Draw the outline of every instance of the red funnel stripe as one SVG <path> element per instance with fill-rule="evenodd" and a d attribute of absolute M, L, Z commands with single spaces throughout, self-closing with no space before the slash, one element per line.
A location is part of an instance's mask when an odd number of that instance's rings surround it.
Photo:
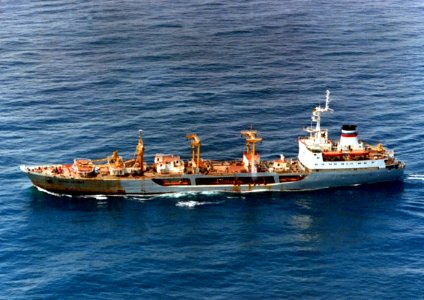
<path fill-rule="evenodd" d="M 349 138 L 353 137 L 357 137 L 357 133 L 342 133 L 341 136 L 344 137 Z"/>

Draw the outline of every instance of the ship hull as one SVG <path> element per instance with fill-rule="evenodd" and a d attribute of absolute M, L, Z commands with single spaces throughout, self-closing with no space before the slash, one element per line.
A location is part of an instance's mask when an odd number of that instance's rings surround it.
<path fill-rule="evenodd" d="M 328 188 L 369 184 L 401 180 L 404 172 L 403 165 L 395 168 L 374 168 L 359 170 L 325 170 L 301 173 L 278 173 L 236 174 L 221 176 L 213 176 L 197 174 L 168 177 L 141 177 L 89 178 L 68 178 L 60 176 L 41 174 L 29 171 L 24 165 L 21 169 L 28 175 L 34 186 L 38 187 L 47 191 L 61 194 L 78 195 L 100 194 L 107 195 L 130 195 L 190 192 L 256 192 L 267 191 L 282 192 L 316 190 Z"/>

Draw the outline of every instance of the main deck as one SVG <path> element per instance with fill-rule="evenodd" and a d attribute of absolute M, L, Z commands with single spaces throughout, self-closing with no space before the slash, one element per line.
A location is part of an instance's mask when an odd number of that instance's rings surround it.
<path fill-rule="evenodd" d="M 42 165 L 38 166 L 22 166 L 21 169 L 25 172 L 47 177 L 55 177 L 65 179 L 107 180 L 114 180 L 131 179 L 138 180 L 142 179 L 179 178 L 186 177 L 189 175 L 196 175 L 203 178 L 208 177 L 212 178 L 217 177 L 257 177 L 257 175 L 247 172 L 245 167 L 241 161 L 204 161 L 205 167 L 197 172 L 191 167 L 187 165 L 184 169 L 186 172 L 179 173 L 171 172 L 164 172 L 158 173 L 154 164 L 146 165 L 145 170 L 142 174 L 135 172 L 124 172 L 124 175 L 114 175 L 104 166 L 94 167 L 94 171 L 89 174 L 80 172 L 73 165 L 69 164 Z M 282 175 L 293 174 L 305 175 L 309 172 L 300 167 L 298 161 L 290 160 L 285 163 L 285 168 L 278 171 L 274 170 L 274 161 L 264 161 L 258 166 L 257 173 L 274 173 Z"/>

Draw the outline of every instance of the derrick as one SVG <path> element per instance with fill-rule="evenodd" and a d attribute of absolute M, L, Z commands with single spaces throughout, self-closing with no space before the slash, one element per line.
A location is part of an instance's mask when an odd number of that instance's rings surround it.
<path fill-rule="evenodd" d="M 144 143 L 142 137 L 143 130 L 139 130 L 139 141 L 136 147 L 136 162 L 141 173 L 143 173 L 144 169 L 143 167 L 144 165 Z"/>
<path fill-rule="evenodd" d="M 246 139 L 246 151 L 243 156 L 243 158 L 244 164 L 247 170 L 253 173 L 256 173 L 256 164 L 260 162 L 260 160 L 259 156 L 256 152 L 256 144 L 262 141 L 262 139 L 263 138 L 257 137 L 257 133 L 258 132 L 251 129 L 249 130 L 241 131 L 241 135 L 245 137 Z"/>
<path fill-rule="evenodd" d="M 200 166 L 200 151 L 201 143 L 200 139 L 196 134 L 192 133 L 193 134 L 189 134 L 185 137 L 188 139 L 191 139 L 192 159 L 192 164 L 197 168 L 201 167 Z"/>
<path fill-rule="evenodd" d="M 246 137 L 246 154 L 248 154 L 252 156 L 250 157 L 254 157 L 256 153 L 256 143 L 258 143 L 262 141 L 262 138 L 256 136 L 258 132 L 251 129 L 249 130 L 241 131 L 241 135 Z"/>

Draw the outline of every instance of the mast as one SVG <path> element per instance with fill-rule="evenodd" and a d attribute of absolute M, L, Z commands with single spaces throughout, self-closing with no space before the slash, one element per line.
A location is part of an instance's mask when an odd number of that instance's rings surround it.
<path fill-rule="evenodd" d="M 311 119 L 312 122 L 316 123 L 315 128 L 313 128 L 311 123 L 311 127 L 306 128 L 305 131 L 309 132 L 310 134 L 310 138 L 313 138 L 316 144 L 321 144 L 322 142 L 326 143 L 327 141 L 327 136 L 325 133 L 324 140 L 325 141 L 322 140 L 323 136 L 322 137 L 321 122 L 321 113 L 327 112 L 331 112 L 334 110 L 329 107 L 330 99 L 330 91 L 326 89 L 326 96 L 325 107 L 323 108 L 319 105 L 313 109 Z"/>

